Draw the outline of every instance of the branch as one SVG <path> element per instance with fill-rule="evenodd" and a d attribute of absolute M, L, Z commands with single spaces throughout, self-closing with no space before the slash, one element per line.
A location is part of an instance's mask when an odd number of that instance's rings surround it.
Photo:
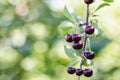
<path fill-rule="evenodd" d="M 84 42 L 82 52 L 82 54 L 80 55 L 82 59 L 81 60 L 80 65 L 80 69 L 82 69 L 82 65 L 84 57 L 84 55 L 83 54 L 86 49 L 87 38 L 89 37 L 85 32 Z M 89 4 L 87 4 L 86 19 L 86 26 L 89 25 L 89 15 L 90 11 L 89 8 Z M 79 75 L 78 80 L 80 80 L 80 76 Z"/>

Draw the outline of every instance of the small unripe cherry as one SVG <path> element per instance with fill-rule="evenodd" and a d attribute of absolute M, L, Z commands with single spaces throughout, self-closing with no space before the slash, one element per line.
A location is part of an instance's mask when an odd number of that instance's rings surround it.
<path fill-rule="evenodd" d="M 83 70 L 81 69 L 76 69 L 76 74 L 77 76 L 81 76 L 83 74 Z"/>
<path fill-rule="evenodd" d="M 87 4 L 89 4 L 93 3 L 94 0 L 85 0 L 83 1 Z"/>
<path fill-rule="evenodd" d="M 93 26 L 89 25 L 85 27 L 85 33 L 90 35 L 94 33 L 94 29 L 95 30 Z"/>
<path fill-rule="evenodd" d="M 74 67 L 70 66 L 67 68 L 67 72 L 70 74 L 74 74 L 76 70 Z"/>
<path fill-rule="evenodd" d="M 83 45 L 83 43 L 81 42 L 76 42 L 78 43 L 74 42 L 73 41 L 72 46 L 73 48 L 77 50 L 82 49 Z"/>
<path fill-rule="evenodd" d="M 81 35 L 79 34 L 74 34 L 73 33 L 72 38 L 74 42 L 79 42 L 81 39 Z"/>
<path fill-rule="evenodd" d="M 90 77 L 94 74 L 93 73 L 92 69 L 87 68 L 83 70 L 83 72 L 84 76 L 89 77 Z"/>
<path fill-rule="evenodd" d="M 93 59 L 95 56 L 94 52 L 90 51 L 86 51 L 85 50 L 84 55 L 87 59 Z"/>
<path fill-rule="evenodd" d="M 66 41 L 68 42 L 72 42 L 73 40 L 72 39 L 72 35 L 71 34 L 67 34 L 65 37 Z"/>

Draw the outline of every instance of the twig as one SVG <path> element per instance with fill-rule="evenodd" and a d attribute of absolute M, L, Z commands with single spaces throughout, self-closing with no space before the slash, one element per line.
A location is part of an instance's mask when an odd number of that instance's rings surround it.
<path fill-rule="evenodd" d="M 89 37 L 85 32 L 84 42 L 82 52 L 82 54 L 80 55 L 82 59 L 81 60 L 80 65 L 80 69 L 82 69 L 82 65 L 84 57 L 83 54 L 86 49 L 87 38 Z M 86 19 L 86 26 L 89 25 L 89 12 L 90 12 L 89 8 L 89 4 L 87 4 Z M 79 75 L 78 80 L 80 80 L 80 76 Z"/>

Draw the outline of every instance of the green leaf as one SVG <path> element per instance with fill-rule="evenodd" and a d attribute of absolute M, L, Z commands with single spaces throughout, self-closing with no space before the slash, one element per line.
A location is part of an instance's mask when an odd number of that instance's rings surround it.
<path fill-rule="evenodd" d="M 104 0 L 102 1 L 109 2 L 113 2 L 115 0 Z"/>
<path fill-rule="evenodd" d="M 73 28 L 74 26 L 71 22 L 67 21 L 63 21 L 59 26 L 60 29 L 63 30 L 69 30 Z"/>
<path fill-rule="evenodd" d="M 96 19 L 92 19 L 94 20 L 90 20 L 91 25 L 95 27 L 95 31 L 93 36 L 97 37 L 101 35 L 103 31 L 99 28 L 98 24 L 98 20 Z"/>
<path fill-rule="evenodd" d="M 75 58 L 73 58 L 70 63 L 70 66 L 74 66 L 78 64 L 80 61 L 81 60 L 77 57 Z"/>
<path fill-rule="evenodd" d="M 96 19 L 92 19 L 94 20 L 90 20 L 91 25 L 95 27 L 96 28 L 98 28 L 98 20 Z"/>
<path fill-rule="evenodd" d="M 75 52 L 74 53 L 73 49 L 69 48 L 71 47 L 64 46 L 64 49 L 67 56 L 73 58 L 77 56 Z"/>
<path fill-rule="evenodd" d="M 94 33 L 95 37 L 96 37 L 100 36 L 103 32 L 100 28 L 96 28 Z"/>
<path fill-rule="evenodd" d="M 65 35 L 66 35 L 71 32 L 68 30 L 65 31 L 60 31 L 60 33 L 61 37 L 65 37 Z"/>
<path fill-rule="evenodd" d="M 90 38 L 88 38 L 87 43 L 88 50 L 91 51 L 90 40 Z"/>
<path fill-rule="evenodd" d="M 79 21 L 76 14 L 73 9 L 67 6 L 65 6 L 64 11 L 64 15 L 68 18 L 76 23 L 76 22 L 80 22 Z"/>
<path fill-rule="evenodd" d="M 87 66 L 92 66 L 93 65 L 93 61 L 91 60 L 84 59 L 82 65 Z"/>
<path fill-rule="evenodd" d="M 75 51 L 77 56 L 81 56 L 79 55 L 82 54 L 82 50 L 73 50 Z"/>
<path fill-rule="evenodd" d="M 79 16 L 78 17 L 78 21 L 82 23 L 85 23 L 85 20 Z"/>
<path fill-rule="evenodd" d="M 108 3 L 103 3 L 99 5 L 95 11 L 95 12 L 106 6 L 110 6 L 110 4 Z"/>
<path fill-rule="evenodd" d="M 71 31 L 74 27 L 74 26 L 71 22 L 67 21 L 65 21 L 61 22 L 61 23 L 58 27 L 58 31 L 60 32 L 61 36 L 65 36 L 67 34 L 71 32 Z"/>
<path fill-rule="evenodd" d="M 69 10 L 67 6 L 65 6 L 64 9 L 64 14 L 67 18 L 71 19 L 72 17 L 71 16 L 71 12 L 73 12 L 73 11 L 70 7 Z"/>

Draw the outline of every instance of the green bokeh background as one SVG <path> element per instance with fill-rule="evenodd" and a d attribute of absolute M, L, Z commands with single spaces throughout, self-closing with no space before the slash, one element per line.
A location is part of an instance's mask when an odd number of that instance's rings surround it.
<path fill-rule="evenodd" d="M 78 76 L 72 75 L 67 74 L 66 69 L 71 59 L 66 56 L 63 48 L 66 43 L 64 39 L 61 38 L 58 32 L 57 27 L 60 23 L 60 22 L 64 20 L 68 20 L 63 14 L 63 9 L 65 5 L 69 5 L 70 6 L 74 9 L 77 14 L 84 18 L 85 18 L 85 6 L 83 2 L 83 0 L 0 0 L 0 80 L 77 80 Z M 91 40 L 91 42 L 92 50 L 96 52 L 96 57 L 94 60 L 94 65 L 90 67 L 94 70 L 94 75 L 90 78 L 85 78 L 83 75 L 81 80 L 119 80 L 120 78 L 119 73 L 120 75 L 120 29 L 119 25 L 120 21 L 120 10 L 119 12 L 120 6 L 120 2 L 119 0 L 115 0 L 111 5 L 110 7 L 106 7 L 102 9 L 98 12 L 95 14 L 101 15 L 98 17 L 99 21 L 99 25 L 100 27 L 104 32 L 101 37 L 96 38 Z M 92 4 L 91 7 L 91 14 L 101 2 L 102 4 L 102 0 L 96 0 L 96 3 Z"/>

